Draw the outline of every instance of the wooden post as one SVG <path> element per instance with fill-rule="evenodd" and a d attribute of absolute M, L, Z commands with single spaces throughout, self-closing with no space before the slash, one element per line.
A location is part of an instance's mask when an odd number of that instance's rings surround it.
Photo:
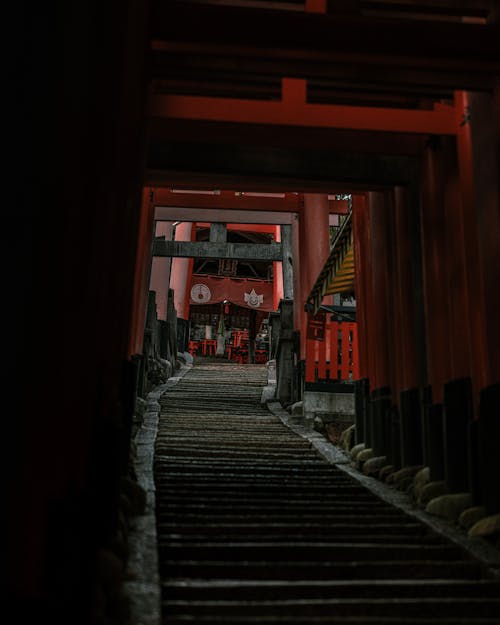
<path fill-rule="evenodd" d="M 281 236 L 282 256 L 283 288 L 283 298 L 293 300 L 294 296 L 294 274 L 292 248 L 292 229 L 291 225 L 280 225 Z"/>
<path fill-rule="evenodd" d="M 224 223 L 210 223 L 210 233 L 209 238 L 210 242 L 227 242 L 227 225 Z"/>
<path fill-rule="evenodd" d="M 282 300 L 279 307 L 280 313 L 280 332 L 279 336 L 276 356 L 277 378 L 277 396 L 280 402 L 284 405 L 288 404 L 292 399 L 292 386 L 294 371 L 293 349 L 294 345 L 293 322 L 293 303 L 289 300 Z"/>

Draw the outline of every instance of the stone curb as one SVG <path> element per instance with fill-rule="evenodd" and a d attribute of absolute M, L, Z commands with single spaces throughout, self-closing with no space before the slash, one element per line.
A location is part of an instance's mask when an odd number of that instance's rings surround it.
<path fill-rule="evenodd" d="M 350 453 L 345 452 L 326 439 L 320 434 L 306 426 L 293 423 L 288 413 L 279 402 L 268 402 L 267 405 L 270 411 L 274 414 L 292 431 L 311 442 L 312 446 L 320 453 L 327 462 L 334 464 L 341 470 L 349 474 L 364 486 L 385 501 L 393 505 L 427 525 L 435 531 L 456 544 L 488 568 L 493 575 L 500 578 L 500 552 L 482 538 L 471 537 L 461 528 L 457 528 L 445 520 L 430 515 L 423 510 L 418 509 L 406 493 L 394 489 L 373 477 L 364 475 L 351 466 Z"/>
<path fill-rule="evenodd" d="M 159 571 L 155 508 L 155 489 L 153 469 L 154 451 L 161 409 L 159 400 L 163 394 L 178 383 L 192 368 L 192 364 L 186 364 L 163 384 L 155 388 L 146 396 L 143 422 L 135 437 L 137 448 L 135 468 L 139 485 L 146 491 L 146 509 L 143 515 L 132 518 L 129 530 L 129 557 L 126 574 L 128 578 L 123 585 L 130 603 L 131 621 L 134 625 L 161 625 L 161 588 Z"/>
<path fill-rule="evenodd" d="M 350 463 L 350 456 L 345 452 L 327 441 L 323 435 L 301 424 L 294 423 L 289 414 L 281 405 L 279 402 L 268 402 L 267 405 L 270 411 L 282 421 L 284 425 L 297 434 L 309 441 L 314 448 L 326 459 L 331 463 L 338 464 Z"/>

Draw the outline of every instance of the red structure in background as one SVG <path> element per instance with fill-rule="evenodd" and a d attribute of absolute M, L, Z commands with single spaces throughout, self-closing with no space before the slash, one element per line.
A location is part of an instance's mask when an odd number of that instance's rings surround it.
<path fill-rule="evenodd" d="M 483 428 L 479 444 L 484 488 L 495 500 L 489 509 L 498 513 L 498 440 L 500 372 L 500 209 L 499 162 L 500 112 L 500 29 L 498 3 L 467 0 L 305 2 L 307 10 L 328 9 L 324 15 L 290 9 L 291 3 L 274 3 L 274 10 L 252 3 L 140 2 L 91 2 L 11 4 L 20 13 L 9 20 L 13 37 L 7 61 L 20 86 L 12 91 L 19 123 L 11 123 L 13 174 L 5 188 L 11 192 L 3 226 L 9 245 L 5 246 L 5 389 L 15 389 L 29 377 L 29 390 L 17 404 L 6 421 L 9 458 L 8 521 L 8 592 L 18 622 L 89 623 L 95 607 L 90 597 L 103 597 L 94 575 L 119 531 L 120 480 L 127 470 L 127 434 L 134 408 L 136 361 L 142 356 L 155 196 L 173 186 L 216 189 L 211 196 L 175 199 L 187 211 L 203 205 L 240 212 L 258 211 L 256 198 L 237 191 L 281 192 L 281 198 L 258 199 L 262 211 L 290 212 L 294 247 L 293 268 L 297 276 L 317 249 L 307 236 L 308 219 L 297 193 L 364 193 L 355 212 L 357 282 L 356 289 L 361 375 L 374 391 L 389 385 L 396 408 L 403 391 L 427 392 L 429 416 L 448 415 L 447 431 L 465 441 L 457 416 L 463 402 L 447 402 L 444 385 L 470 376 L 477 424 Z M 306 296 L 298 280 L 294 287 L 294 309 L 302 314 Z M 294 333 L 305 330 L 297 314 Z"/>
<path fill-rule="evenodd" d="M 325 322 L 324 339 L 308 338 L 306 342 L 306 362 L 305 381 L 314 383 L 320 381 L 339 381 L 356 380 L 359 376 L 358 341 L 357 324 L 353 322 Z"/>
<path fill-rule="evenodd" d="M 193 275 L 190 288 L 190 304 L 213 304 L 223 302 L 229 302 L 241 307 L 268 312 L 274 310 L 273 301 L 273 282 L 246 278 L 233 278 L 198 275 Z"/>

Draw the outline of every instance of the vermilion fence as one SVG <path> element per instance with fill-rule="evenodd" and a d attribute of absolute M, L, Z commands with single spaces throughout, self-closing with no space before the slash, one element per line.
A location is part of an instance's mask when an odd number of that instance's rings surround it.
<path fill-rule="evenodd" d="M 305 378 L 306 382 L 316 382 L 320 380 L 349 380 L 359 378 L 358 344 L 357 329 L 357 324 L 353 322 L 326 322 L 324 332 L 324 340 L 319 340 L 308 338 L 306 342 L 306 365 Z"/>

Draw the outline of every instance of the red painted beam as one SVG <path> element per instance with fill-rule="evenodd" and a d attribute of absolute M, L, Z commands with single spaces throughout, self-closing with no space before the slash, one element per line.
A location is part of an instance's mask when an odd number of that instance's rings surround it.
<path fill-rule="evenodd" d="M 274 235 L 276 231 L 276 225 L 272 224 L 231 224 L 227 223 L 227 231 L 233 231 L 237 232 L 239 231 L 244 232 L 272 234 Z M 210 228 L 210 223 L 206 222 L 197 222 L 196 225 L 199 228 Z"/>
<path fill-rule="evenodd" d="M 457 131 L 455 107 L 437 104 L 434 111 L 320 104 L 307 104 L 306 99 L 306 81 L 301 79 L 292 79 L 284 78 L 282 82 L 282 101 L 268 101 L 227 98 L 156 94 L 151 97 L 148 107 L 149 117 L 165 117 L 175 119 L 204 120 L 220 122 L 247 123 L 307 127 L 427 134 L 454 135 Z"/>
<path fill-rule="evenodd" d="M 313 13 L 320 13 L 324 14 L 327 13 L 327 0 L 305 0 L 305 11 Z"/>
<path fill-rule="evenodd" d="M 156 206 L 168 206 L 184 208 L 199 208 L 245 210 L 284 212 L 298 212 L 300 208 L 300 196 L 294 193 L 260 194 L 248 194 L 244 192 L 224 190 L 208 190 L 204 191 L 188 190 L 181 190 L 177 191 L 165 188 L 155 188 L 153 201 Z"/>
<path fill-rule="evenodd" d="M 154 188 L 153 201 L 154 206 L 167 206 L 179 208 L 195 208 L 218 209 L 297 213 L 302 211 L 303 195 L 298 193 L 264 193 L 223 190 L 174 190 L 162 187 Z M 330 196 L 328 204 L 330 213 L 337 214 L 346 214 L 348 210 L 348 200 L 335 199 Z"/>

